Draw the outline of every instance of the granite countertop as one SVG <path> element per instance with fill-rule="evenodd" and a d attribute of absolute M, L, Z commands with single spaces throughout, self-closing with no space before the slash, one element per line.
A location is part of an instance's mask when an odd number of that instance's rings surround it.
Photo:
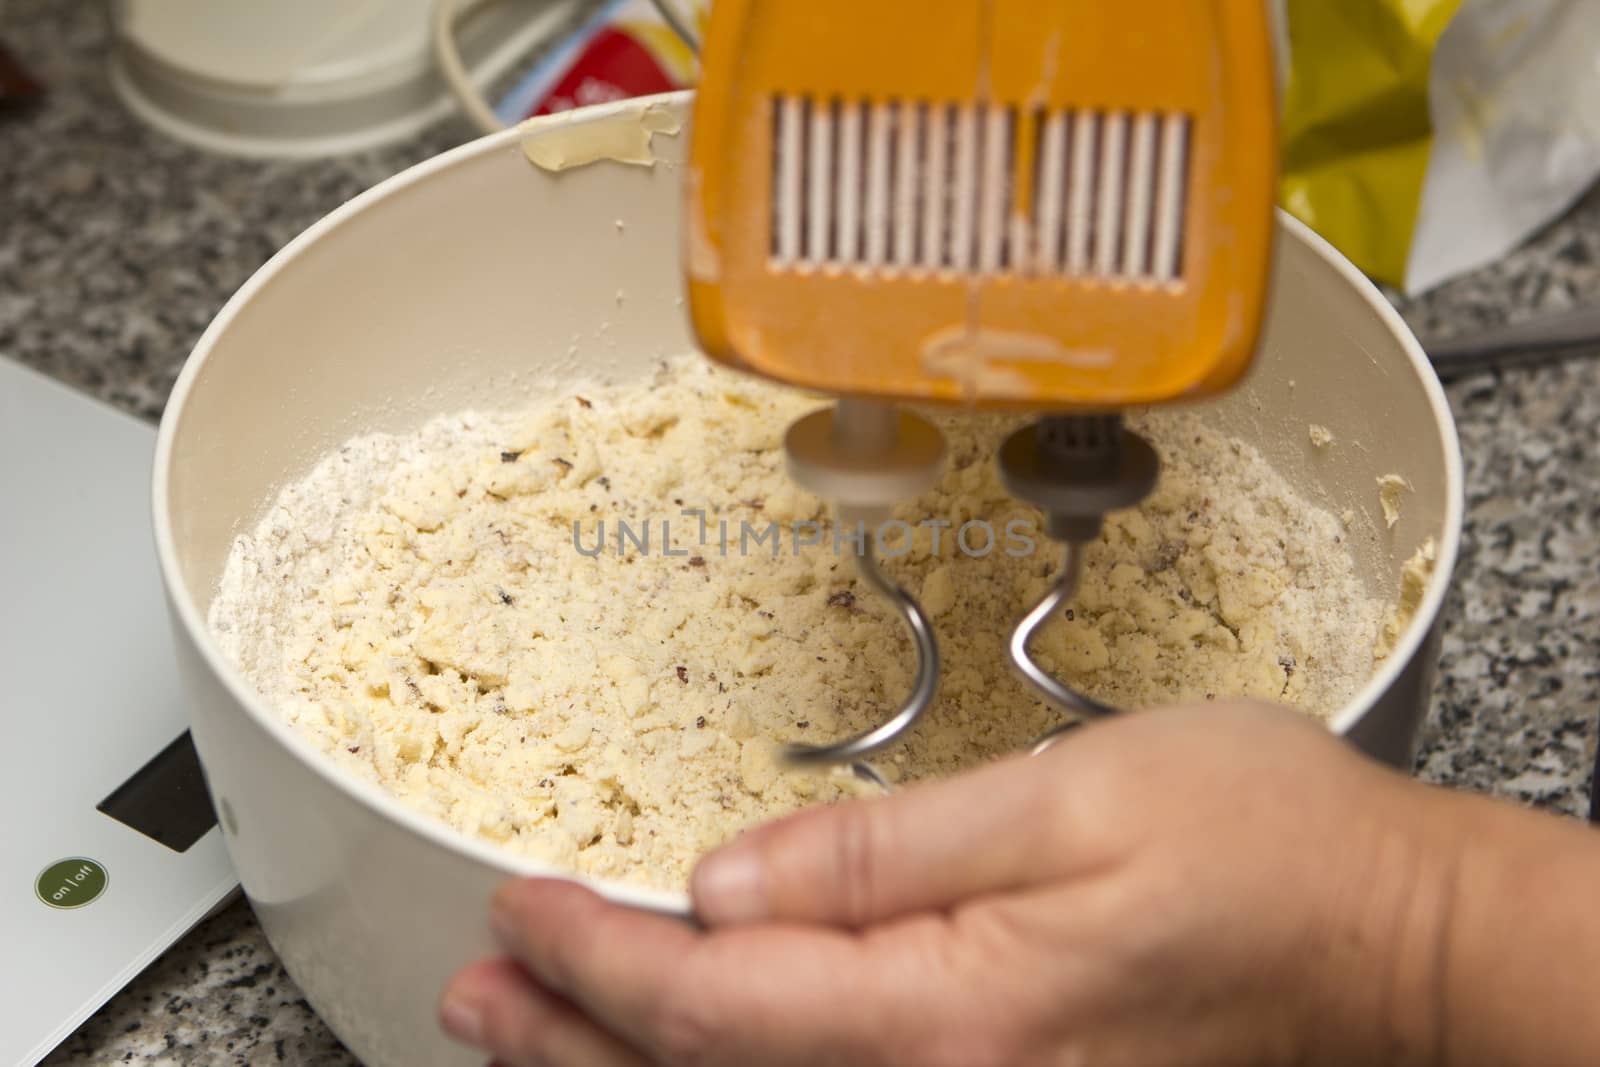
<path fill-rule="evenodd" d="M 102 5 L 13 0 L 0 24 L 0 36 L 49 87 L 47 99 L 21 113 L 0 113 L 0 356 L 14 358 L 149 419 L 156 420 L 186 354 L 218 307 L 269 255 L 321 215 L 382 178 L 472 136 L 466 122 L 449 119 L 406 144 L 337 160 L 295 164 L 218 159 L 172 142 L 132 120 L 113 94 L 105 70 L 109 41 Z M 1447 387 L 1462 439 L 1467 481 L 1467 518 L 1454 592 L 1446 608 L 1442 666 L 1417 770 L 1426 780 L 1503 795 L 1568 815 L 1584 814 L 1600 697 L 1600 467 L 1594 460 L 1600 415 L 1600 361 L 1578 357 L 1563 363 L 1473 375 Z M 248 907 L 239 900 L 202 924 L 78 1030 L 47 1062 L 351 1064 L 352 1060 L 312 1012 L 267 944 Z M 1600 193 L 1504 261 L 1399 307 L 1421 334 L 1449 335 L 1600 299 Z"/>

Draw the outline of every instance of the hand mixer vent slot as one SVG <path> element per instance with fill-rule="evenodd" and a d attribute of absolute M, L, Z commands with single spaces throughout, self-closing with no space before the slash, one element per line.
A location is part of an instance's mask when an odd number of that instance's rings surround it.
<path fill-rule="evenodd" d="M 847 270 L 885 276 L 1010 276 L 1170 285 L 1182 283 L 1191 117 L 1179 111 L 1024 110 L 1014 106 L 830 99 L 780 93 L 772 98 L 771 223 L 769 268 L 775 271 Z"/>

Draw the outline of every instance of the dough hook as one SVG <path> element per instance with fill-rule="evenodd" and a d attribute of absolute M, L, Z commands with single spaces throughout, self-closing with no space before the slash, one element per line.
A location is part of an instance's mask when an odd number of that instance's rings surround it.
<path fill-rule="evenodd" d="M 877 727 L 841 741 L 826 745 L 791 743 L 780 749 L 780 757 L 794 765 L 838 764 L 853 763 L 856 776 L 881 784 L 881 776 L 869 766 L 857 763 L 898 741 L 930 707 L 935 696 L 940 670 L 940 658 L 932 624 L 924 611 L 914 599 L 881 572 L 868 537 L 857 554 L 857 569 L 860 576 L 892 604 L 910 632 L 916 652 L 918 667 L 911 691 L 895 714 Z"/>
<path fill-rule="evenodd" d="M 1058 707 L 1090 718 L 1115 714 L 1117 709 L 1094 699 L 1068 685 L 1047 671 L 1030 653 L 1028 647 L 1033 636 L 1077 591 L 1081 582 L 1083 545 L 1073 541 L 1067 543 L 1062 567 L 1053 585 L 1015 627 L 1008 643 L 1008 655 L 1014 667 L 1036 690 Z M 1051 729 L 1030 743 L 1029 754 L 1038 754 L 1052 745 L 1066 733 L 1081 724 L 1079 720 L 1070 720 Z"/>
<path fill-rule="evenodd" d="M 915 724 L 933 700 L 938 676 L 938 652 L 928 620 L 917 603 L 891 583 L 878 568 L 869 549 L 858 556 L 858 565 L 864 577 L 896 604 L 918 647 L 919 671 L 910 696 L 895 716 L 876 728 L 830 746 L 787 745 L 781 754 L 793 764 L 849 763 L 852 774 L 887 793 L 894 791 L 886 780 L 865 758 L 894 743 Z M 1056 706 L 1088 718 L 1115 714 L 1119 710 L 1078 691 L 1054 676 L 1032 657 L 1028 647 L 1035 633 L 1075 595 L 1082 580 L 1083 544 L 1068 541 L 1062 567 L 1050 589 L 1017 624 L 1008 643 L 1008 657 L 1024 679 Z M 1029 755 L 1041 754 L 1082 723 L 1075 718 L 1051 728 L 1027 745 Z"/>

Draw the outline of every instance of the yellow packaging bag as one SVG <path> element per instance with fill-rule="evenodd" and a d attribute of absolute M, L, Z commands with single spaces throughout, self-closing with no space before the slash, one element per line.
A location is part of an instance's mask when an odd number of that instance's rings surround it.
<path fill-rule="evenodd" d="M 1323 235 L 1368 275 L 1394 285 L 1402 284 L 1430 151 L 1429 70 L 1436 42 L 1462 0 L 1287 0 L 1285 13 L 1290 50 L 1289 75 L 1283 98 L 1281 201 L 1286 209 Z"/>
<path fill-rule="evenodd" d="M 1281 202 L 1375 278 L 1414 294 L 1505 254 L 1565 210 L 1600 174 L 1600 0 L 1274 0 L 1289 52 L 1283 102 Z"/>

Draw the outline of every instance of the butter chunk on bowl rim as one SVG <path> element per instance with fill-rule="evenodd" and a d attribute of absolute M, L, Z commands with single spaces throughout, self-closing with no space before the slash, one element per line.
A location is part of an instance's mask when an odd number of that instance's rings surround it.
<path fill-rule="evenodd" d="M 639 377 L 664 357 L 693 349 L 683 311 L 679 228 L 689 93 L 584 108 L 485 137 L 410 168 L 341 206 L 288 244 L 241 287 L 206 330 L 179 377 L 161 425 L 152 486 L 157 546 L 191 711 L 193 735 L 240 880 L 273 944 L 313 1005 L 352 1050 L 369 1064 L 477 1062 L 437 1033 L 433 998 L 454 968 L 492 950 L 484 910 L 494 887 L 511 874 L 571 877 L 620 902 L 679 915 L 688 912 L 683 895 L 569 875 L 460 833 L 339 769 L 257 695 L 208 634 L 206 612 L 234 536 L 253 527 L 279 487 L 306 474 L 321 456 L 357 434 L 411 431 L 442 411 L 505 408 L 551 382 Z M 1438 659 L 1438 617 L 1458 551 L 1464 499 L 1456 430 L 1436 377 L 1400 317 L 1357 270 L 1303 225 L 1280 213 L 1265 341 L 1255 367 L 1237 392 L 1202 409 L 1208 422 L 1253 444 L 1304 495 L 1333 513 L 1354 512 L 1347 536 L 1364 580 L 1389 604 L 1399 600 L 1403 564 L 1431 538 L 1436 561 L 1411 619 L 1375 672 L 1327 725 L 1373 755 L 1409 770 Z M 1384 522 L 1377 480 L 1396 473 L 1410 486 L 1393 527 Z M 1337 444 L 1318 448 L 1307 435 L 1310 424 L 1327 427 Z"/>

